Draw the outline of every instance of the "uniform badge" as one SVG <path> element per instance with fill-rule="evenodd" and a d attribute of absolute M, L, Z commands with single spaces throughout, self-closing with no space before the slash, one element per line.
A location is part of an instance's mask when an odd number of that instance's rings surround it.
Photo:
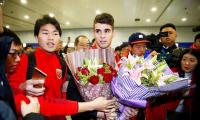
<path fill-rule="evenodd" d="M 60 69 L 56 69 L 56 75 L 58 79 L 61 79 L 62 77 L 62 70 Z"/>

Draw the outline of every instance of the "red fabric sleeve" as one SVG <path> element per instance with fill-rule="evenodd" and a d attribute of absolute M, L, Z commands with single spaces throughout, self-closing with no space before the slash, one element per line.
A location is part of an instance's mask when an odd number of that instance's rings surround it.
<path fill-rule="evenodd" d="M 64 115 L 69 115 L 74 114 L 78 112 L 78 103 L 74 101 L 70 101 L 63 99 L 50 98 L 41 96 L 40 98 L 39 96 L 40 110 L 41 114 L 45 115 L 46 116 Z M 16 108 L 18 114 L 21 114 L 21 108 L 20 110 L 21 101 L 24 100 L 27 104 L 29 101 L 29 100 L 26 96 L 25 91 L 24 91 L 19 88 L 20 84 L 26 81 L 26 75 L 27 69 L 28 59 L 27 55 L 22 55 L 21 58 L 20 62 L 17 67 L 13 74 L 8 75 L 8 77 L 11 87 L 13 91 Z"/>
<path fill-rule="evenodd" d="M 78 111 L 78 102 L 74 101 L 72 101 L 61 99 L 49 98 L 39 97 L 40 108 L 40 112 L 43 114 L 47 116 L 56 115 L 69 115 L 76 114 Z"/>
<path fill-rule="evenodd" d="M 65 115 L 69 115 L 76 114 L 78 111 L 78 102 L 74 101 L 71 101 L 63 99 L 48 98 L 44 98 L 43 96 L 39 97 L 38 98 L 40 105 L 40 113 L 46 116 L 50 116 Z M 23 99 L 26 103 L 29 103 L 29 100 L 25 95 L 21 94 L 18 94 L 14 95 L 16 107 L 18 114 L 21 114 L 20 103 Z"/>

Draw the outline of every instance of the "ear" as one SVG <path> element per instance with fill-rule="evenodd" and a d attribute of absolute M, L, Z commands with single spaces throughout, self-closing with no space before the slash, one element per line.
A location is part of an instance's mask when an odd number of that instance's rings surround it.
<path fill-rule="evenodd" d="M 178 34 L 177 36 L 177 31 L 175 36 L 177 39 Z"/>

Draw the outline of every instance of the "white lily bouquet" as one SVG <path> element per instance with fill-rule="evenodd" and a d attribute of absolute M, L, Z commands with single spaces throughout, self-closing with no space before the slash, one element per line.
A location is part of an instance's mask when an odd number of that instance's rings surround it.
<path fill-rule="evenodd" d="M 113 49 L 109 48 L 111 49 L 92 49 L 84 51 L 76 51 L 65 55 L 65 59 L 75 79 L 75 82 L 78 88 L 80 93 L 85 101 L 89 101 L 93 100 L 98 97 L 102 96 L 108 98 L 108 99 L 112 97 L 112 92 L 110 86 L 112 78 L 117 76 L 117 72 L 114 68 L 115 61 L 114 60 L 114 54 Z"/>
<path fill-rule="evenodd" d="M 150 97 L 157 96 L 161 95 L 167 92 L 178 90 L 189 86 L 189 81 L 185 78 L 179 78 L 178 75 L 174 74 L 170 69 L 164 60 L 160 61 L 157 60 L 157 56 L 152 57 L 148 56 L 146 59 L 136 56 L 129 55 L 127 59 L 125 57 L 121 59 L 121 65 L 118 73 L 118 77 L 113 80 L 111 86 L 112 84 L 112 90 L 114 95 L 118 98 L 121 103 L 129 105 L 135 107 L 145 107 L 147 102 L 146 99 Z"/>

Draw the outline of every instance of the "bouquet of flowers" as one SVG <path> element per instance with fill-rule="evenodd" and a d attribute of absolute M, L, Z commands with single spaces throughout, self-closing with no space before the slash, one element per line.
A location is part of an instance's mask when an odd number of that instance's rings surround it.
<path fill-rule="evenodd" d="M 105 97 L 110 98 L 112 97 L 110 85 L 113 78 L 117 76 L 117 72 L 114 68 L 114 54 L 112 49 L 108 49 L 93 49 L 85 51 L 76 51 L 65 55 L 65 59 L 70 69 L 71 70 L 80 93 L 84 99 L 86 101 L 90 101 L 96 98 L 101 96 Z"/>
<path fill-rule="evenodd" d="M 187 79 L 185 78 L 179 78 L 178 75 L 174 74 L 170 69 L 164 60 L 160 61 L 157 60 L 157 56 L 152 57 L 148 56 L 146 59 L 135 56 L 129 55 L 128 58 L 122 58 L 121 61 L 121 65 L 118 73 L 118 77 L 113 79 L 112 84 L 112 89 L 113 93 L 119 100 L 119 102 L 135 107 L 145 107 L 147 102 L 146 99 L 150 97 L 158 96 L 170 91 L 173 91 L 178 90 L 182 88 L 188 87 L 189 84 Z"/>

